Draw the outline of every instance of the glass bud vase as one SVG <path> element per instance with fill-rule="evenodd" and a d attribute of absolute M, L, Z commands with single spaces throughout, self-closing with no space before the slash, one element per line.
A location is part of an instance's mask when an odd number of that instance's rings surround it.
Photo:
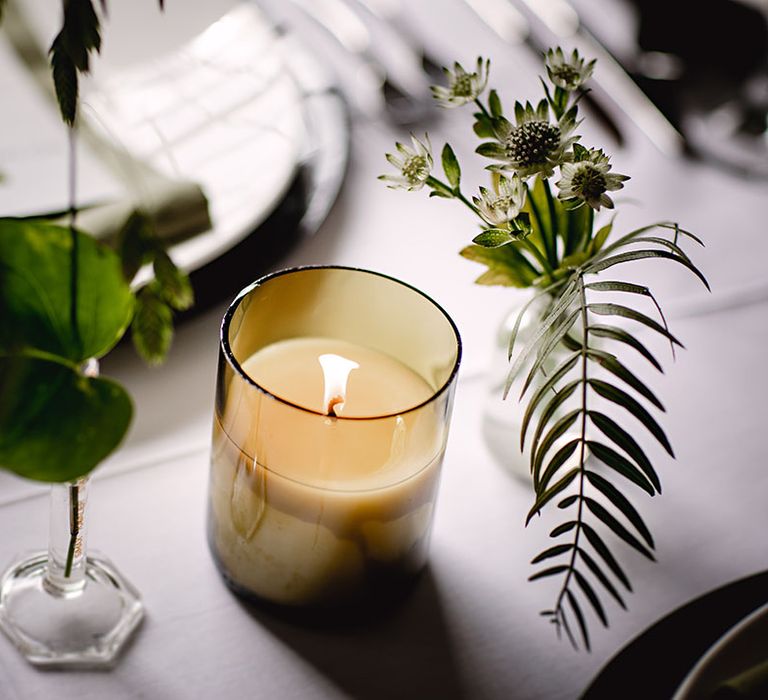
<path fill-rule="evenodd" d="M 511 334 L 520 312 L 538 290 L 529 290 L 527 294 L 521 294 L 519 303 L 508 311 L 499 325 L 490 366 L 488 387 L 483 409 L 482 422 L 482 434 L 487 447 L 498 464 L 508 473 L 532 486 L 532 478 L 530 468 L 530 443 L 537 424 L 540 409 L 536 411 L 527 431 L 526 443 L 521 451 L 520 434 L 527 403 L 544 380 L 544 374 L 539 374 L 521 400 L 520 396 L 527 374 L 525 368 L 512 383 L 505 401 L 504 392 L 511 364 L 508 357 Z M 515 342 L 515 355 L 524 348 L 537 331 L 541 320 L 549 305 L 551 298 L 545 295 L 533 301 L 528 308 L 519 326 Z M 554 350 L 543 368 L 545 373 L 556 367 L 569 351 L 561 346 Z M 555 441 L 555 449 L 549 454 L 554 454 L 557 448 L 575 437 L 570 431 Z M 578 322 L 571 332 L 577 336 L 581 333 Z M 555 418 L 561 415 L 557 412 Z"/>
<path fill-rule="evenodd" d="M 48 550 L 32 553 L 11 564 L 0 580 L 0 627 L 31 664 L 52 667 L 102 667 L 112 665 L 123 647 L 143 617 L 143 606 L 137 591 L 106 558 L 96 553 L 86 554 L 87 525 L 86 520 L 89 482 L 87 477 L 70 483 L 53 484 L 50 498 L 50 529 Z"/>

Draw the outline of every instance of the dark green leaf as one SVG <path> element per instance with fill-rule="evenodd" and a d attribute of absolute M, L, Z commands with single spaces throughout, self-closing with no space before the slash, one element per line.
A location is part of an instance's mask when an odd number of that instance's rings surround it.
<path fill-rule="evenodd" d="M 574 479 L 579 473 L 579 469 L 573 469 L 565 474 L 563 477 L 547 490 L 537 497 L 536 501 L 526 517 L 526 526 L 534 515 L 540 511 L 542 507 L 559 493 L 563 491 Z"/>
<path fill-rule="evenodd" d="M 72 365 L 50 358 L 17 355 L 0 357 L 0 467 L 30 479 L 49 482 L 61 482 L 73 480 L 89 472 L 117 447 L 128 429 L 132 415 L 131 399 L 120 385 L 108 379 L 84 377 Z"/>
<path fill-rule="evenodd" d="M 637 551 L 652 561 L 655 561 L 653 554 L 612 515 L 599 503 L 590 498 L 584 498 L 584 502 L 589 510 L 621 539 Z"/>
<path fill-rule="evenodd" d="M 537 356 L 529 371 L 525 381 L 521 390 L 521 397 L 525 394 L 531 385 L 539 371 L 543 371 L 544 364 L 548 361 L 552 352 L 557 348 L 573 326 L 581 314 L 580 309 L 575 309 L 546 333 L 537 351 Z"/>
<path fill-rule="evenodd" d="M 557 470 L 561 468 L 572 455 L 576 448 L 581 443 L 578 438 L 569 442 L 557 451 L 547 466 L 538 484 L 536 484 L 536 491 L 540 492 L 546 489 Z"/>
<path fill-rule="evenodd" d="M 531 564 L 537 564 L 549 558 L 553 558 L 571 550 L 573 548 L 573 544 L 563 544 L 559 545 L 556 545 L 545 550 L 535 557 L 531 562 Z"/>
<path fill-rule="evenodd" d="M 591 255 L 593 255 L 602 249 L 605 242 L 611 233 L 613 225 L 613 219 L 608 224 L 599 229 L 594 236 L 589 246 L 589 251 Z"/>
<path fill-rule="evenodd" d="M 161 363 L 165 358 L 170 347 L 173 335 L 172 313 L 171 309 L 162 298 L 154 283 L 143 288 L 137 297 L 136 313 L 131 327 L 133 341 L 137 351 L 146 362 L 152 365 Z"/>
<path fill-rule="evenodd" d="M 576 599 L 572 592 L 568 589 L 566 589 L 565 594 L 577 620 L 582 636 L 585 648 L 590 651 L 590 642 L 587 627 L 582 612 Z"/>
<path fill-rule="evenodd" d="M 594 610 L 604 627 L 608 627 L 608 621 L 601 603 L 590 583 L 575 567 L 573 570 L 574 577 L 581 590 L 592 606 Z"/>
<path fill-rule="evenodd" d="M 534 484 L 537 491 L 539 490 L 539 477 L 544 458 L 557 440 L 569 430 L 581 413 L 581 407 L 571 411 L 560 418 L 546 434 L 540 443 L 533 442 L 531 446 L 531 462 Z"/>
<path fill-rule="evenodd" d="M 633 320 L 646 326 L 666 337 L 669 341 L 681 347 L 685 347 L 669 331 L 657 322 L 646 315 L 631 308 L 622 305 L 611 303 L 591 303 L 586 306 L 592 312 L 599 315 L 604 315 L 617 316 Z"/>
<path fill-rule="evenodd" d="M 461 172 L 459 163 L 451 146 L 447 142 L 442 149 L 442 166 L 447 179 L 451 186 L 456 190 L 458 190 L 460 183 Z"/>
<path fill-rule="evenodd" d="M 539 571 L 532 575 L 527 579 L 530 581 L 534 581 L 543 578 L 559 574 L 564 572 L 569 568 L 565 565 L 558 565 Z"/>
<path fill-rule="evenodd" d="M 643 286 L 620 281 L 600 281 L 586 284 L 584 288 L 596 291 L 604 291 L 615 292 L 632 293 L 645 296 L 651 296 L 648 287 Z"/>
<path fill-rule="evenodd" d="M 89 54 L 91 50 L 99 51 L 101 44 L 100 29 L 98 17 L 93 7 L 91 0 L 68 0 L 64 5 L 63 25 L 60 34 L 65 50 L 79 71 L 84 72 L 89 72 Z"/>
<path fill-rule="evenodd" d="M 123 273 L 126 281 L 131 282 L 136 274 L 143 265 L 151 261 L 157 246 L 153 236 L 152 224 L 147 215 L 139 211 L 133 211 L 117 235 L 117 249 L 122 261 Z"/>
<path fill-rule="evenodd" d="M 661 365 L 645 346 L 633 336 L 622 329 L 616 327 L 600 325 L 588 325 L 588 333 L 601 337 L 621 342 L 635 349 L 644 357 L 659 371 L 663 373 L 663 369 Z"/>
<path fill-rule="evenodd" d="M 665 411 L 664 407 L 652 391 L 628 369 L 617 360 L 615 356 L 600 350 L 590 348 L 586 352 L 588 358 L 607 370 L 620 379 L 644 397 L 660 410 Z"/>
<path fill-rule="evenodd" d="M 700 245 L 705 246 L 702 240 L 691 232 L 681 228 L 678 224 L 670 222 L 660 222 L 655 225 L 660 228 L 663 228 L 675 231 L 677 237 L 678 234 L 683 235 L 693 240 Z"/>
<path fill-rule="evenodd" d="M 580 497 L 576 494 L 575 495 L 571 495 L 561 500 L 558 504 L 558 509 L 565 509 L 569 507 L 575 503 Z"/>
<path fill-rule="evenodd" d="M 71 127 L 74 123 L 76 117 L 78 94 L 78 76 L 75 64 L 64 47 L 62 35 L 60 33 L 55 39 L 50 49 L 52 73 L 57 100 L 63 121 Z"/>
<path fill-rule="evenodd" d="M 474 244 L 487 248 L 497 248 L 514 242 L 518 239 L 508 231 L 503 229 L 490 228 L 484 230 L 472 239 Z"/>
<path fill-rule="evenodd" d="M 661 258 L 671 260 L 681 264 L 697 276 L 708 290 L 710 289 L 708 282 L 701 272 L 691 263 L 675 254 L 667 251 L 659 250 L 638 250 L 619 254 L 598 260 L 584 268 L 584 273 L 596 273 L 609 268 L 615 265 L 637 260 L 649 258 Z"/>
<path fill-rule="evenodd" d="M 575 390 L 581 383 L 581 379 L 575 379 L 570 382 L 558 390 L 555 395 L 546 405 L 542 412 L 534 436 L 533 441 L 534 445 L 538 440 L 543 430 L 562 404 L 573 394 Z M 520 442 L 521 450 L 523 450 L 526 431 L 528 423 L 524 422 L 521 428 Z"/>
<path fill-rule="evenodd" d="M 107 353 L 124 334 L 133 313 L 133 297 L 122 275 L 120 259 L 114 252 L 83 233 L 77 232 L 77 330 L 72 327 L 71 306 L 72 302 L 71 267 L 72 236 L 69 229 L 34 220 L 0 219 L 0 306 L 4 310 L 0 316 L 0 349 L 33 348 L 80 363 L 91 357 L 100 357 Z"/>
<path fill-rule="evenodd" d="M 634 483 L 652 496 L 656 493 L 653 486 L 639 469 L 634 464 L 610 447 L 594 441 L 588 440 L 587 445 L 594 457 L 598 459 L 611 468 L 626 478 Z"/>
<path fill-rule="evenodd" d="M 504 159 L 506 154 L 503 147 L 497 142 L 493 141 L 494 142 L 486 142 L 479 145 L 475 150 L 476 153 L 482 156 L 499 160 Z"/>
<path fill-rule="evenodd" d="M 674 459 L 674 453 L 670 444 L 663 430 L 651 415 L 634 399 L 625 392 L 620 389 L 600 380 L 594 379 L 587 379 L 590 386 L 601 396 L 606 399 L 623 407 L 645 426 L 664 448 Z"/>
<path fill-rule="evenodd" d="M 615 587 L 592 557 L 582 548 L 577 549 L 579 555 L 595 577 L 612 596 L 622 608 L 626 610 L 626 605 L 623 599 Z"/>
<path fill-rule="evenodd" d="M 632 588 L 628 578 L 606 545 L 598 534 L 591 526 L 586 523 L 582 522 L 581 528 L 587 540 L 626 589 L 631 592 Z"/>
<path fill-rule="evenodd" d="M 153 266 L 160 293 L 164 300 L 174 309 L 180 311 L 189 309 L 194 304 L 194 296 L 190 278 L 175 265 L 165 250 L 159 249 L 156 252 Z"/>
<path fill-rule="evenodd" d="M 508 346 L 508 360 L 512 356 L 517 337 L 522 320 L 525 316 L 530 306 L 543 297 L 554 292 L 555 289 L 562 287 L 558 293 L 558 295 L 561 299 L 576 292 L 575 281 L 571 280 L 567 282 L 561 281 L 549 286 L 533 296 L 530 300 L 523 305 L 518 314 L 514 325 L 510 335 Z"/>
<path fill-rule="evenodd" d="M 538 389 L 529 401 L 524 416 L 521 430 L 525 432 L 533 416 L 537 407 L 541 401 L 549 392 L 554 390 L 555 385 L 573 368 L 579 358 L 579 354 L 575 353 L 567 357 L 549 377 L 545 383 Z"/>
<path fill-rule="evenodd" d="M 460 251 L 461 256 L 473 261 L 486 265 L 489 269 L 475 281 L 479 284 L 521 287 L 529 287 L 540 274 L 519 251 L 517 246 L 511 245 L 491 249 L 471 244 Z"/>
<path fill-rule="evenodd" d="M 577 521 L 569 521 L 556 527 L 551 531 L 549 536 L 552 538 L 555 538 L 571 530 L 578 524 Z"/>
<path fill-rule="evenodd" d="M 591 484 L 608 498 L 614 506 L 619 509 L 632 524 L 646 542 L 650 548 L 654 548 L 654 542 L 651 534 L 638 512 L 625 496 L 606 479 L 599 475 L 591 471 L 586 471 L 587 478 Z"/>
<path fill-rule="evenodd" d="M 660 480 L 650 461 L 636 441 L 610 417 L 600 412 L 594 411 L 587 411 L 588 415 L 594 425 L 634 460 L 642 471 L 648 478 L 658 493 L 662 492 Z"/>
<path fill-rule="evenodd" d="M 491 90 L 488 99 L 490 111 L 491 115 L 495 118 L 502 116 L 503 112 L 501 101 L 496 90 Z"/>
<path fill-rule="evenodd" d="M 559 621 L 556 617 L 554 621 L 557 625 L 558 635 L 558 639 L 560 636 L 561 625 L 557 622 L 562 622 L 562 629 L 565 631 L 570 643 L 574 649 L 578 649 L 578 646 L 573 635 L 564 609 L 561 604 L 559 610 L 560 614 Z"/>

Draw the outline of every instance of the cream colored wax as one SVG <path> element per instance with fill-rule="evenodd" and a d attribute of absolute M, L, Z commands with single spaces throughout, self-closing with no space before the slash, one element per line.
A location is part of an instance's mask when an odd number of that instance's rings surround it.
<path fill-rule="evenodd" d="M 328 338 L 295 338 L 264 347 L 242 363 L 243 371 L 282 402 L 235 377 L 227 391 L 227 399 L 214 424 L 211 482 L 211 544 L 226 574 L 236 585 L 273 602 L 295 605 L 343 601 L 420 569 L 425 562 L 444 442 L 444 420 L 432 403 L 412 411 L 435 393 L 423 378 L 393 358 L 366 347 Z M 337 404 L 338 417 L 329 416 L 321 356 L 331 353 L 358 365 L 349 374 L 343 404 Z"/>

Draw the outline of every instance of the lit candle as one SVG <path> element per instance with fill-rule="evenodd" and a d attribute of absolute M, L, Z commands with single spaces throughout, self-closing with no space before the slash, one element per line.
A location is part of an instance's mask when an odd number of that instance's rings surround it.
<path fill-rule="evenodd" d="M 283 338 L 256 348 L 239 362 L 239 373 L 220 373 L 218 410 L 214 424 L 210 494 L 210 545 L 223 574 L 238 589 L 276 603 L 296 605 L 342 602 L 371 595 L 396 582 L 408 579 L 425 564 L 447 428 L 451 392 L 434 400 L 454 374 L 448 366 L 428 379 L 385 351 L 345 339 L 311 335 Z M 458 362 L 458 350 L 454 341 L 453 366 Z"/>

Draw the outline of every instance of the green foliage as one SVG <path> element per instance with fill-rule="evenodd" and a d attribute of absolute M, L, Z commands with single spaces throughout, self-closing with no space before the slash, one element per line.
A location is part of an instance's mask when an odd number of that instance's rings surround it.
<path fill-rule="evenodd" d="M 121 386 L 111 380 L 83 376 L 76 366 L 53 356 L 13 355 L 0 354 L 0 466 L 24 477 L 42 481 L 70 481 L 88 473 L 122 441 L 130 423 L 133 409 L 129 396 Z"/>
<path fill-rule="evenodd" d="M 131 329 L 134 346 L 141 357 L 149 364 L 156 365 L 163 361 L 170 347 L 173 336 L 172 309 L 164 299 L 160 286 L 156 283 L 151 283 L 142 289 L 136 300 L 136 313 Z"/>
<path fill-rule="evenodd" d="M 133 297 L 122 275 L 120 259 L 114 252 L 85 234 L 77 231 L 76 292 L 72 284 L 72 235 L 69 229 L 39 221 L 15 219 L 0 219 L 0 309 L 0 349 L 7 352 L 32 348 L 59 356 L 75 363 L 80 363 L 91 357 L 101 357 L 111 349 L 127 328 L 133 314 Z M 76 327 L 72 325 L 72 302 L 76 302 Z"/>

